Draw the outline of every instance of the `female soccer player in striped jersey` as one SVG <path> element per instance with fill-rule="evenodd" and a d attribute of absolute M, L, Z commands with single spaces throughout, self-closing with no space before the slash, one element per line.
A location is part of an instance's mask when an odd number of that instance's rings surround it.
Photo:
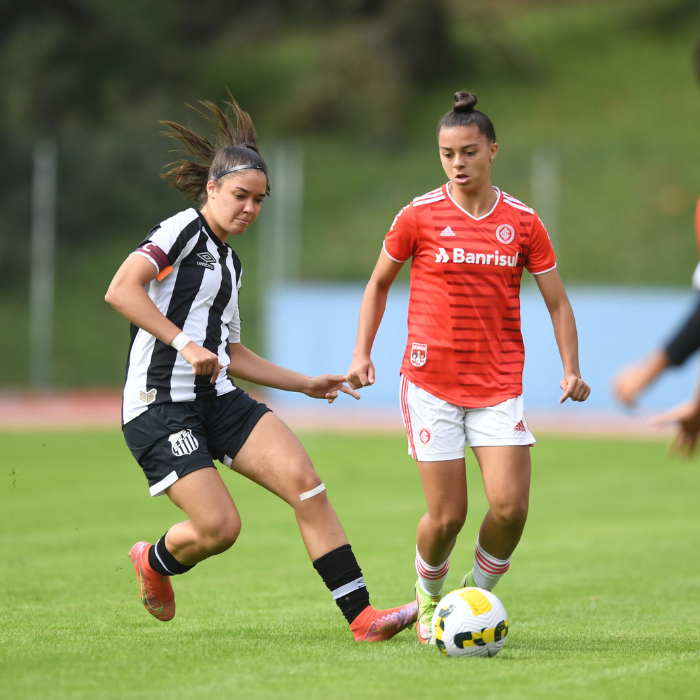
<path fill-rule="evenodd" d="M 183 574 L 203 560 L 231 548 L 242 527 L 237 509 L 213 462 L 214 458 L 285 500 L 292 507 L 308 554 L 347 620 L 357 642 L 387 640 L 416 620 L 417 602 L 389 610 L 376 610 L 371 606 L 362 573 L 335 512 L 304 448 L 283 422 L 266 407 L 237 388 L 228 374 L 251 382 L 333 401 L 341 391 L 360 398 L 345 386 L 342 374 L 308 377 L 268 362 L 241 345 L 238 293 L 241 283 L 241 263 L 226 239 L 242 234 L 256 218 L 269 188 L 266 163 L 258 152 L 253 122 L 231 96 L 228 115 L 211 103 L 202 103 L 206 111 L 195 110 L 217 128 L 220 142 L 216 145 L 178 124 L 163 122 L 186 149 L 186 155 L 165 175 L 177 189 L 204 203 L 200 210 L 189 208 L 158 224 L 120 267 L 107 292 L 106 300 L 132 323 L 123 405 L 123 430 L 127 444 L 146 474 L 152 496 L 166 494 L 188 517 L 173 526 L 154 544 L 138 541 L 130 551 L 144 606 L 157 620 L 168 621 L 176 614 L 170 576 Z"/>
<path fill-rule="evenodd" d="M 534 442 L 523 413 L 522 382 L 524 351 L 520 327 L 519 291 L 523 267 L 534 275 L 551 317 L 564 371 L 561 400 L 585 401 L 591 390 L 580 377 L 576 326 L 572 310 L 558 273 L 554 253 L 545 229 L 533 209 L 491 185 L 491 166 L 498 150 L 494 128 L 489 118 L 475 107 L 477 100 L 472 93 L 457 92 L 452 110 L 443 117 L 438 126 L 439 154 L 449 183 L 413 200 L 395 217 L 365 292 L 360 311 L 357 339 L 347 381 L 355 389 L 375 383 L 375 372 L 370 356 L 390 287 L 406 260 L 412 259 L 407 344 L 401 368 L 401 406 L 411 455 L 416 459 L 428 509 L 418 524 L 416 553 L 418 618 L 417 631 L 421 643 L 433 643 L 429 625 L 449 570 L 449 558 L 467 514 L 467 491 L 464 450 L 467 444 L 472 448 L 480 467 L 490 508 L 482 522 L 476 545 L 473 569 L 461 583 L 491 590 L 509 567 L 511 556 L 520 539 L 527 517 L 531 469 L 529 448 Z"/>

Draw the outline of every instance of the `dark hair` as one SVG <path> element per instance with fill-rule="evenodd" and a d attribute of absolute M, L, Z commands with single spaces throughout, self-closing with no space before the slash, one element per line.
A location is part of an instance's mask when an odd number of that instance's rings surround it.
<path fill-rule="evenodd" d="M 260 170 L 268 177 L 267 165 L 257 149 L 257 134 L 250 115 L 242 110 L 228 90 L 229 100 L 225 102 L 226 112 L 210 101 L 200 101 L 203 110 L 187 105 L 218 131 L 215 143 L 174 122 L 168 121 L 160 121 L 170 130 L 162 132 L 166 136 L 179 140 L 186 149 L 173 152 L 186 156 L 165 166 L 170 169 L 160 177 L 171 182 L 172 186 L 191 197 L 201 201 L 206 199 L 206 185 L 209 180 L 218 180 L 231 172 L 248 168 Z M 269 178 L 266 193 L 270 192 Z"/>
<path fill-rule="evenodd" d="M 494 127 L 490 119 L 486 114 L 474 108 L 478 100 L 475 94 L 462 91 L 457 91 L 454 96 L 454 105 L 452 109 L 443 116 L 438 125 L 438 137 L 442 128 L 448 128 L 476 124 L 480 132 L 493 143 L 497 141 Z"/>

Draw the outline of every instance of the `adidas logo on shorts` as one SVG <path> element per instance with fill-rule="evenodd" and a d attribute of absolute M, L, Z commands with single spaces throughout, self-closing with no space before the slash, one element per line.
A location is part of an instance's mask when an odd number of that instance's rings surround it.
<path fill-rule="evenodd" d="M 527 428 L 525 427 L 524 422 L 523 420 L 522 420 L 518 422 L 518 424 L 514 427 L 514 431 L 521 432 L 526 432 Z"/>

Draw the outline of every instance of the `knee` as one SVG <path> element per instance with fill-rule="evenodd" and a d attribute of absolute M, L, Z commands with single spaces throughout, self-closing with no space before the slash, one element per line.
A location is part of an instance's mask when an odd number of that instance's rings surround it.
<path fill-rule="evenodd" d="M 240 519 L 237 514 L 228 514 L 227 512 L 211 519 L 199 529 L 199 533 L 200 547 L 210 556 L 222 553 L 230 548 L 236 541 L 240 535 L 241 527 Z"/>
<path fill-rule="evenodd" d="M 491 507 L 491 514 L 497 524 L 504 528 L 522 528 L 525 524 L 528 512 L 528 503 L 527 499 L 518 499 L 518 500 L 502 503 L 493 504 Z"/>
<path fill-rule="evenodd" d="M 293 486 L 290 490 L 290 502 L 294 507 L 306 505 L 316 505 L 320 502 L 328 499 L 325 490 L 301 500 L 301 497 L 312 492 L 322 485 L 322 481 L 313 468 L 310 462 L 304 463 L 300 463 L 291 470 L 291 477 L 290 481 Z"/>
<path fill-rule="evenodd" d="M 440 539 L 445 540 L 455 538 L 460 532 L 466 520 L 466 508 L 439 513 L 436 517 L 432 517 Z"/>

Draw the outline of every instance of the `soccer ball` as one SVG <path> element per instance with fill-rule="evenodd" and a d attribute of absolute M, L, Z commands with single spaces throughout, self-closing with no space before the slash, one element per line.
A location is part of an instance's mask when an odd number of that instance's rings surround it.
<path fill-rule="evenodd" d="M 443 654 L 454 657 L 463 656 L 495 656 L 506 643 L 508 632 L 508 620 L 506 611 L 500 600 L 492 592 L 474 587 L 468 587 L 453 591 L 445 596 L 438 604 L 432 619 L 432 630 L 436 644 Z"/>

